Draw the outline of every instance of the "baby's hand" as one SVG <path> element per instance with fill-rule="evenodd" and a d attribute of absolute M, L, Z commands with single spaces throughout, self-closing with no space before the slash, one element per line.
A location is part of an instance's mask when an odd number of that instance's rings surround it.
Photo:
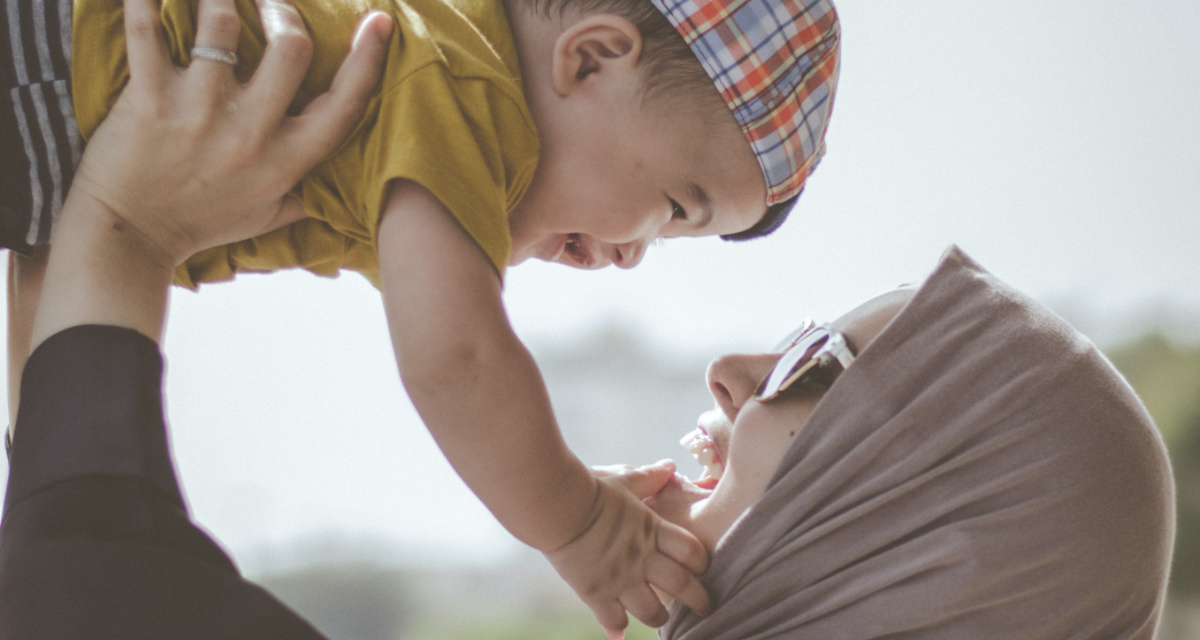
<path fill-rule="evenodd" d="M 676 473 L 656 494 L 644 500 L 645 504 L 657 514 L 666 520 L 689 530 L 694 530 L 691 511 L 695 503 L 711 496 L 712 490 L 699 487 L 683 475 Z"/>
<path fill-rule="evenodd" d="M 708 555 L 699 541 L 685 529 L 665 521 L 653 513 L 641 500 L 656 494 L 674 475 L 673 462 L 665 461 L 654 465 L 635 469 L 611 467 L 596 471 L 599 487 L 588 528 L 569 544 L 545 555 L 593 612 L 610 637 L 621 637 L 628 622 L 626 611 L 649 626 L 658 627 L 666 622 L 667 612 L 650 587 L 652 585 L 703 615 L 709 612 L 712 602 L 696 576 L 706 570 Z"/>

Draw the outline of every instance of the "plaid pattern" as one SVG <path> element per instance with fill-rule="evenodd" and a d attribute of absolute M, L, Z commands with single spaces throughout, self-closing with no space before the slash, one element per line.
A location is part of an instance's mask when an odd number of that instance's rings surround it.
<path fill-rule="evenodd" d="M 825 153 L 824 137 L 832 107 L 839 69 L 840 27 L 831 0 L 651 0 L 687 42 L 729 106 L 758 159 L 768 185 L 768 206 L 789 200 L 800 193 L 809 174 Z"/>

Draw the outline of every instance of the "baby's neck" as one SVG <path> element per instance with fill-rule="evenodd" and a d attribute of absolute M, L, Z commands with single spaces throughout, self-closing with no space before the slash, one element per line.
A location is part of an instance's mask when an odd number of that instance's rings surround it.
<path fill-rule="evenodd" d="M 533 112 L 535 123 L 538 123 L 538 107 L 545 102 L 544 92 L 551 91 L 550 80 L 552 53 L 555 40 L 562 30 L 561 20 L 544 17 L 534 12 L 525 0 L 504 0 L 504 6 L 517 53 L 526 100 Z"/>
<path fill-rule="evenodd" d="M 564 140 L 570 140 L 571 118 L 564 113 L 562 97 L 556 93 L 552 81 L 552 65 L 554 46 L 564 27 L 565 19 L 539 15 L 530 8 L 528 0 L 503 0 L 519 63 L 523 93 L 540 141 L 539 168 L 527 193 L 536 192 L 546 166 L 554 163 L 559 156 Z M 527 213 L 531 206 L 525 197 L 509 211 L 508 219 L 512 242 L 510 264 L 517 264 L 531 257 L 533 248 L 542 238 L 538 224 L 531 224 Z"/>

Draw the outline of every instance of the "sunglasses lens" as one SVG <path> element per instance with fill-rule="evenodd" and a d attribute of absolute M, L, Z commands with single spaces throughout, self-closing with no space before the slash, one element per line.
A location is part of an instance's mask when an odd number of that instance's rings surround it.
<path fill-rule="evenodd" d="M 855 360 L 855 355 L 847 343 L 845 336 L 827 324 L 817 325 L 810 319 L 785 339 L 774 351 L 781 352 L 781 356 L 754 394 L 760 400 L 771 400 L 801 379 L 826 387 L 830 386 L 840 373 Z"/>
<path fill-rule="evenodd" d="M 819 363 L 819 360 L 811 358 L 812 354 L 828 341 L 828 334 L 824 332 L 812 332 L 812 335 L 802 335 L 781 357 L 776 363 L 756 394 L 758 398 L 766 400 L 773 398 L 784 391 L 798 379 Z"/>

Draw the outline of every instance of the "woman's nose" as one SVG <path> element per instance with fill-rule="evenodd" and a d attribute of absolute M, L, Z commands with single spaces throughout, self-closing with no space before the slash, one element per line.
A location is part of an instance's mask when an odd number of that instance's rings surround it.
<path fill-rule="evenodd" d="M 643 259 L 646 249 L 647 243 L 641 240 L 637 240 L 632 242 L 613 245 L 611 258 L 613 263 L 619 268 L 626 269 L 630 269 L 638 265 Z"/>
<path fill-rule="evenodd" d="M 730 354 L 717 358 L 710 363 L 706 375 L 710 391 L 719 406 L 731 422 L 735 421 L 739 411 L 752 396 L 781 355 L 769 353 L 767 354 Z"/>

